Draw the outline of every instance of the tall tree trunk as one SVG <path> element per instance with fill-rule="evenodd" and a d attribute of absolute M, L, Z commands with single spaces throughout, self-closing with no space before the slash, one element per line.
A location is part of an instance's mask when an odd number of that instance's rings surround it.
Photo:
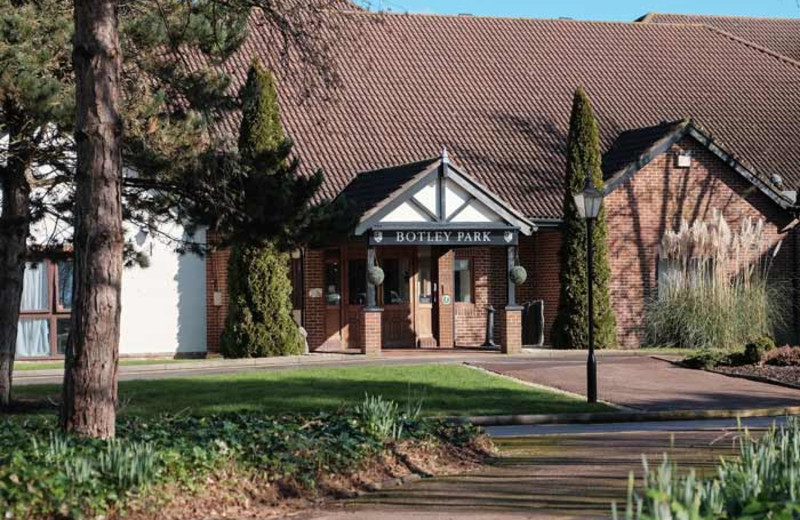
<path fill-rule="evenodd" d="M 74 38 L 73 61 L 75 71 L 77 108 L 76 121 L 77 169 L 76 176 L 74 301 L 68 342 L 61 417 L 62 426 L 66 431 L 93 437 L 108 438 L 115 434 L 121 283 L 123 252 L 121 197 L 121 145 L 122 125 L 118 110 L 121 61 L 115 0 L 74 0 Z"/>
<path fill-rule="evenodd" d="M 2 209 L 0 213 L 0 408 L 6 408 L 10 402 L 20 304 L 22 294 L 26 243 L 30 230 L 29 205 L 30 189 L 27 174 L 32 156 L 30 143 L 21 139 L 16 129 L 19 125 L 13 121 L 7 121 L 9 132 L 9 150 L 7 164 L 1 169 L 0 188 L 2 192 Z M 6 106 L 4 110 L 7 115 L 13 114 L 10 100 L 5 100 Z"/>

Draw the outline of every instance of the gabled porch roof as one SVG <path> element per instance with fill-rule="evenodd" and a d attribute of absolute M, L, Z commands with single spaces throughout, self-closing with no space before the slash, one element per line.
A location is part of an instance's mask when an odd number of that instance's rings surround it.
<path fill-rule="evenodd" d="M 537 226 L 509 204 L 465 173 L 464 169 L 454 164 L 449 158 L 447 151 L 443 150 L 441 156 L 401 165 L 362 173 L 356 176 L 339 195 L 355 206 L 360 215 L 354 234 L 359 237 L 370 230 L 391 229 L 443 230 L 448 229 L 500 229 L 517 230 L 525 235 L 530 235 Z"/>

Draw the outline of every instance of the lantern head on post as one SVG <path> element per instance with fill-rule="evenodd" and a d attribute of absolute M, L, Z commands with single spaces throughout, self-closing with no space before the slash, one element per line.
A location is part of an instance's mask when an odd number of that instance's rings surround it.
<path fill-rule="evenodd" d="M 586 185 L 583 191 L 573 194 L 575 204 L 581 218 L 584 219 L 596 219 L 599 215 L 603 199 L 603 193 L 594 186 L 591 174 L 587 174 L 586 181 Z"/>

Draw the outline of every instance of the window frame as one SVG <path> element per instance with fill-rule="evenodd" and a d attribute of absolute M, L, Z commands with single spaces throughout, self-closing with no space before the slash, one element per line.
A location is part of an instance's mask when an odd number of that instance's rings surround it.
<path fill-rule="evenodd" d="M 71 318 L 71 309 L 62 308 L 58 303 L 60 299 L 58 272 L 58 262 L 66 260 L 72 260 L 71 256 L 62 255 L 27 261 L 34 262 L 47 269 L 46 282 L 48 289 L 48 300 L 47 309 L 20 311 L 18 322 L 38 320 L 44 320 L 48 322 L 49 330 L 49 356 L 16 357 L 24 361 L 58 358 L 64 358 L 66 354 L 58 352 L 58 321 Z"/>
<path fill-rule="evenodd" d="M 475 291 L 475 268 L 474 270 L 475 263 L 472 256 L 467 256 L 463 257 L 455 257 L 453 265 L 453 302 L 460 305 L 475 305 L 476 300 Z M 469 290 L 470 300 L 468 301 L 460 301 L 456 287 L 457 273 L 462 270 L 456 269 L 456 263 L 459 261 L 468 261 L 469 281 Z"/>

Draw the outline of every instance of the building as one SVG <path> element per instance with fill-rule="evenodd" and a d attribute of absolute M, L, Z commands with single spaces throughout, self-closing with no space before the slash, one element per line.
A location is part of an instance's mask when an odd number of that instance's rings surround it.
<path fill-rule="evenodd" d="M 621 347 L 635 348 L 643 341 L 643 304 L 658 291 L 658 242 L 665 231 L 720 210 L 733 225 L 750 216 L 765 219 L 771 247 L 781 244 L 773 272 L 791 288 L 793 318 L 782 333 L 786 341 L 798 341 L 796 191 L 800 182 L 800 136 L 800 64 L 790 50 L 799 48 L 791 37 L 754 42 L 762 24 L 796 24 L 786 21 L 690 18 L 649 15 L 637 22 L 619 23 L 375 13 L 348 10 L 331 12 L 340 30 L 332 56 L 342 84 L 332 93 L 308 96 L 287 74 L 277 76 L 283 121 L 305 168 L 325 171 L 324 198 L 343 196 L 356 202 L 362 214 L 351 240 L 293 254 L 294 301 L 312 350 L 353 349 L 372 354 L 383 348 L 477 346 L 484 344 L 490 304 L 495 310 L 495 342 L 511 353 L 526 343 L 548 342 L 559 299 L 559 261 L 566 137 L 572 93 L 579 84 L 588 89 L 601 127 L 614 304 Z M 193 346 L 185 350 L 216 352 L 227 309 L 225 251 L 200 259 L 174 257 L 157 251 L 154 271 L 125 274 L 122 353 L 180 353 L 182 330 Z M 270 63 L 270 38 L 254 29 L 238 54 L 223 66 L 237 89 L 254 54 Z M 522 336 L 522 303 L 543 301 L 544 337 Z M 509 282 L 508 269 L 518 263 L 527 269 L 528 280 L 517 288 Z M 386 277 L 378 288 L 368 282 L 367 265 L 380 264 Z M 230 134 L 239 126 L 236 113 L 224 123 Z M 57 302 L 49 319 L 61 316 Z M 181 275 L 181 261 L 192 265 Z"/>

